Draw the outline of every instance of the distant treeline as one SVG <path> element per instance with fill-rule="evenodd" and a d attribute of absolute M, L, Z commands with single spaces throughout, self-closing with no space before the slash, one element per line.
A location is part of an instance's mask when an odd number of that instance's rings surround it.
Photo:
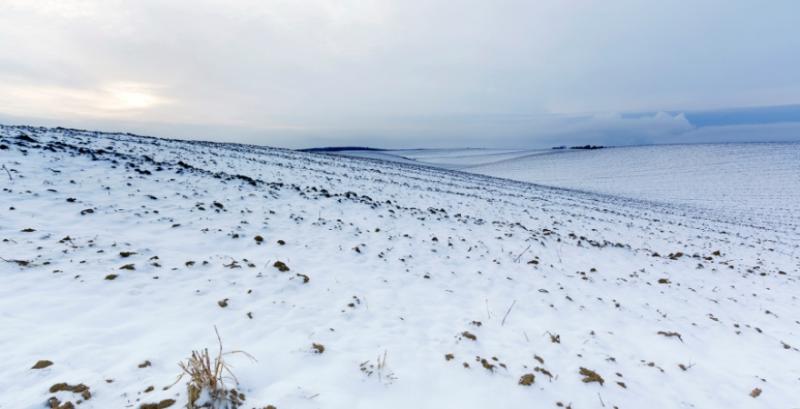
<path fill-rule="evenodd" d="M 383 151 L 386 149 L 372 148 L 368 147 L 350 146 L 345 146 L 343 147 L 321 147 L 315 148 L 299 149 L 299 151 L 306 152 L 327 152 L 350 151 Z"/>
<path fill-rule="evenodd" d="M 569 149 L 590 150 L 607 148 L 605 146 L 599 145 L 590 145 L 586 144 L 588 145 L 578 146 L 573 146 L 569 147 Z M 555 150 L 567 149 L 567 146 L 558 146 L 556 147 L 551 148 Z"/>

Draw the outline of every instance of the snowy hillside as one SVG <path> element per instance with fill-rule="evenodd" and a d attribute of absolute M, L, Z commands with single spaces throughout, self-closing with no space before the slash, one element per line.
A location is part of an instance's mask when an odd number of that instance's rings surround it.
<path fill-rule="evenodd" d="M 191 350 L 218 348 L 215 325 L 226 350 L 247 352 L 225 355 L 238 381 L 227 379 L 227 386 L 243 393 L 241 408 L 572 408 L 794 408 L 800 401 L 800 268 L 799 235 L 795 230 L 752 227 L 732 217 L 708 219 L 679 207 L 540 186 L 423 166 L 241 145 L 191 142 L 57 129 L 2 127 L 0 133 L 1 176 L 0 222 L 0 408 L 71 408 L 147 408 L 184 407 L 188 399 L 185 377 L 172 386 Z"/>
<path fill-rule="evenodd" d="M 488 175 L 549 185 L 687 206 L 704 211 L 711 217 L 734 215 L 747 222 L 777 229 L 800 229 L 800 143 L 753 143 L 749 144 L 712 144 L 627 147 L 584 151 L 557 151 L 547 155 L 536 154 L 470 167 L 468 171 Z"/>
<path fill-rule="evenodd" d="M 551 153 L 551 150 L 519 150 L 466 148 L 468 149 L 414 149 L 374 151 L 356 150 L 345 150 L 332 152 L 339 155 L 374 159 L 405 163 L 409 163 L 433 166 L 446 169 L 466 169 L 529 156 L 536 154 Z"/>
<path fill-rule="evenodd" d="M 734 143 L 724 144 L 664 145 L 625 147 L 591 150 L 550 150 L 436 149 L 381 151 L 379 155 L 368 152 L 338 152 L 345 155 L 420 164 L 551 186 L 619 196 L 688 208 L 690 212 L 707 218 L 730 219 L 775 230 L 792 231 L 800 229 L 800 143 Z"/>

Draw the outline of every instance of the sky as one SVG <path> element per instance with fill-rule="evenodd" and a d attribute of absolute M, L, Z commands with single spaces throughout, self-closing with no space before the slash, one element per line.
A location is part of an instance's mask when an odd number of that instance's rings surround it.
<path fill-rule="evenodd" d="M 346 145 L 398 148 L 419 147 L 538 147 L 592 143 L 609 145 L 686 142 L 800 140 L 800 2 L 777 0 L 765 2 L 737 0 L 658 1 L 590 0 L 485 1 L 274 0 L 0 0 L 0 123 L 45 125 L 128 132 L 168 137 L 252 143 L 293 148 Z"/>

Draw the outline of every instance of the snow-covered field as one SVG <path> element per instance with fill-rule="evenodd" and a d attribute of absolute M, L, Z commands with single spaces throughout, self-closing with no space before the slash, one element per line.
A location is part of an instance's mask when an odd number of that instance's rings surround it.
<path fill-rule="evenodd" d="M 483 174 L 549 185 L 680 205 L 707 211 L 709 217 L 734 215 L 745 222 L 784 230 L 800 228 L 800 143 L 752 143 L 748 144 L 708 144 L 628 147 L 583 151 L 561 151 L 548 155 L 534 155 L 470 167 L 468 171 Z"/>
<path fill-rule="evenodd" d="M 257 362 L 240 353 L 227 355 L 239 382 L 227 380 L 246 396 L 242 408 L 541 408 L 794 408 L 800 406 L 800 263 L 797 230 L 755 228 L 735 214 L 710 219 L 687 208 L 560 189 L 416 165 L 241 145 L 188 142 L 58 129 L 1 127 L 0 138 L 2 188 L 0 209 L 0 408 L 41 408 L 52 397 L 87 408 L 138 408 L 146 402 L 181 407 L 187 403 L 186 378 L 171 387 L 192 349 L 217 348 L 216 325 L 226 350 L 246 350 Z M 49 390 L 63 381 L 89 394 Z M 790 200 L 798 191 L 787 188 L 781 200 Z"/>
<path fill-rule="evenodd" d="M 483 149 L 416 149 L 372 151 L 368 150 L 338 151 L 333 153 L 340 155 L 392 161 L 396 162 L 418 164 L 438 167 L 448 169 L 461 169 L 465 170 L 469 168 L 492 164 L 501 161 L 507 161 L 539 154 L 550 153 L 550 150 L 517 150 Z"/>
<path fill-rule="evenodd" d="M 432 166 L 558 187 L 619 196 L 689 208 L 693 214 L 701 214 L 707 218 L 734 218 L 743 223 L 784 231 L 800 229 L 800 143 L 732 143 L 724 144 L 663 145 L 610 148 L 595 150 L 527 150 L 505 151 L 485 149 L 421 150 L 381 151 L 375 159 L 409 161 Z M 342 152 L 352 156 L 370 156 L 356 152 Z"/>

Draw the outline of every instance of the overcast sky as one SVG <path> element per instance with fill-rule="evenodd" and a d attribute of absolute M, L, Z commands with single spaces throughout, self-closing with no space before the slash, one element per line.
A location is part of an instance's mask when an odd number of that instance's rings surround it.
<path fill-rule="evenodd" d="M 330 145 L 364 145 L 388 147 L 453 146 L 528 147 L 581 143 L 627 144 L 678 141 L 800 139 L 800 107 L 781 120 L 706 124 L 693 123 L 691 112 L 712 112 L 729 108 L 800 104 L 800 2 L 795 0 L 597 1 L 544 0 L 516 1 L 470 1 L 202 0 L 180 1 L 156 0 L 0 0 L 0 122 L 54 125 L 133 132 L 172 137 L 234 141 L 290 147 Z"/>

